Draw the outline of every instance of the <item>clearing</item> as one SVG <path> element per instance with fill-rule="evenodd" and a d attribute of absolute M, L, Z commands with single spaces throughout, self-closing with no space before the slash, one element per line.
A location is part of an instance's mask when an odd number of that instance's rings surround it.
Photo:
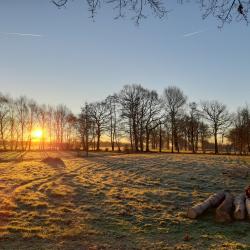
<path fill-rule="evenodd" d="M 214 221 L 214 214 L 212 210 L 197 220 L 186 219 L 186 211 L 189 206 L 206 198 L 214 192 L 224 189 L 230 190 L 234 193 L 241 193 L 246 186 L 250 184 L 250 157 L 212 155 L 166 154 L 129 154 L 91 153 L 89 158 L 77 157 L 75 152 L 29 152 L 24 154 L 19 152 L 5 152 L 0 154 L 0 249 L 203 249 L 250 249 L 250 221 L 236 222 L 229 224 L 219 224 Z M 41 161 L 48 155 L 54 157 L 60 157 L 66 165 L 56 166 Z"/>

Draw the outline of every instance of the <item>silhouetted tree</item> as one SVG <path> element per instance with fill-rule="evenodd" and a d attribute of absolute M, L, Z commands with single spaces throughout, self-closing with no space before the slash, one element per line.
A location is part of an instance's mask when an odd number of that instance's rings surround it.
<path fill-rule="evenodd" d="M 5 138 L 5 134 L 7 130 L 8 121 L 9 105 L 9 99 L 8 97 L 3 95 L 0 92 L 0 132 L 2 145 L 4 150 L 6 149 Z"/>
<path fill-rule="evenodd" d="M 32 137 L 32 133 L 34 125 L 35 114 L 37 113 L 38 109 L 38 107 L 35 101 L 34 100 L 30 100 L 28 101 L 29 117 L 28 129 L 29 135 L 29 139 L 28 137 L 29 142 L 28 149 L 31 150 Z"/>
<path fill-rule="evenodd" d="M 16 102 L 17 116 L 18 123 L 20 128 L 21 138 L 21 149 L 24 150 L 25 150 L 24 144 L 25 142 L 25 138 L 24 137 L 27 126 L 28 120 L 28 101 L 26 97 L 25 96 L 21 96 Z M 18 142 L 18 137 L 17 140 Z"/>
<path fill-rule="evenodd" d="M 199 126 L 198 130 L 199 130 L 200 141 L 201 147 L 202 152 L 205 153 L 206 151 L 206 146 L 208 143 L 207 139 L 210 137 L 209 126 L 205 123 L 201 121 L 200 123 L 199 121 Z"/>
<path fill-rule="evenodd" d="M 91 117 L 94 122 L 94 131 L 97 137 L 97 139 L 96 150 L 99 151 L 100 149 L 100 140 L 101 136 L 105 129 L 108 121 L 107 119 L 108 117 L 108 113 L 107 106 L 105 102 L 94 102 L 96 103 L 91 103 L 89 106 L 89 113 Z"/>
<path fill-rule="evenodd" d="M 17 133 L 18 129 L 16 118 L 16 110 L 15 101 L 11 98 L 9 98 L 9 119 L 8 117 L 9 123 L 9 132 L 10 138 L 9 136 L 10 148 L 12 150 L 14 149 L 15 136 L 18 132 Z M 16 142 L 16 146 L 15 148 L 17 148 L 17 144 Z M 17 142 L 17 137 L 16 140 Z"/>
<path fill-rule="evenodd" d="M 122 118 L 127 120 L 129 131 L 130 142 L 132 150 L 139 151 L 139 121 L 139 117 L 140 103 L 142 95 L 141 96 L 142 89 L 143 89 L 141 85 L 136 85 L 132 84 L 134 85 L 125 85 L 121 91 L 119 95 L 119 101 L 121 105 L 121 116 Z"/>
<path fill-rule="evenodd" d="M 74 114 L 70 112 L 67 116 L 66 121 L 67 121 L 66 123 L 65 134 L 66 132 L 67 149 L 71 149 L 71 147 L 75 147 L 74 143 L 75 145 L 74 139 L 76 134 L 77 122 L 77 118 Z"/>
<path fill-rule="evenodd" d="M 182 108 L 186 102 L 187 98 L 179 88 L 172 86 L 170 86 L 164 90 L 164 104 L 168 117 L 169 115 L 171 126 L 171 140 L 172 146 L 171 151 L 174 152 L 174 145 L 178 152 L 179 152 L 178 131 L 178 125 L 177 121 L 179 116 L 180 116 L 182 109 Z"/>
<path fill-rule="evenodd" d="M 224 129 L 229 127 L 231 123 L 231 117 L 225 105 L 216 101 L 206 101 L 201 103 L 204 117 L 209 123 L 212 130 L 212 133 L 214 137 L 214 149 L 216 155 L 218 152 L 218 134 L 222 132 Z"/>
<path fill-rule="evenodd" d="M 145 129 L 146 139 L 146 150 L 148 153 L 149 149 L 149 143 L 150 135 L 152 132 L 152 130 L 159 126 L 161 126 L 162 112 L 162 103 L 158 96 L 157 92 L 155 91 L 151 91 L 147 90 L 144 95 L 145 101 L 142 105 L 142 106 L 145 111 L 143 116 L 142 119 L 141 117 L 143 126 Z M 141 145 L 141 149 L 143 149 L 142 147 Z M 161 134 L 161 129 L 160 132 Z"/>
<path fill-rule="evenodd" d="M 250 112 L 248 107 L 244 107 L 246 108 L 240 108 L 234 116 L 233 121 L 233 128 L 229 131 L 229 135 L 228 137 L 235 149 L 236 152 L 237 150 L 240 154 L 248 152 L 250 152 Z"/>
<path fill-rule="evenodd" d="M 197 108 L 197 104 L 194 102 L 193 102 L 189 104 L 189 108 L 188 123 L 187 125 L 189 134 L 190 141 L 192 153 L 196 153 L 198 145 L 199 127 L 199 112 Z"/>
<path fill-rule="evenodd" d="M 109 120 L 107 127 L 108 134 L 110 137 L 110 142 L 112 150 L 113 151 L 114 151 L 115 143 L 117 136 L 117 132 L 118 112 L 118 96 L 116 95 L 109 95 L 105 100 L 108 112 L 108 122 Z"/>
<path fill-rule="evenodd" d="M 89 148 L 89 137 L 91 128 L 93 124 L 93 122 L 91 118 L 89 105 L 88 103 L 84 103 L 86 104 L 81 108 L 81 112 L 79 116 L 78 123 L 78 130 L 81 138 L 81 142 L 83 149 L 86 153 L 86 156 L 88 156 Z"/>
<path fill-rule="evenodd" d="M 91 17 L 94 17 L 99 7 L 104 4 L 108 4 L 112 6 L 117 12 L 116 18 L 123 17 L 125 16 L 125 13 L 132 13 L 133 18 L 138 25 L 141 19 L 146 17 L 149 9 L 157 16 L 161 18 L 167 15 L 169 11 L 169 7 L 171 10 L 170 4 L 163 0 L 147 0 L 143 1 L 131 0 L 113 0 L 106 2 L 99 0 L 88 0 L 84 2 L 86 2 L 88 9 L 91 13 Z M 194 4 L 199 4 L 201 9 L 203 13 L 202 17 L 205 18 L 209 16 L 213 16 L 221 21 L 221 27 L 225 22 L 229 23 L 234 19 L 238 21 L 244 20 L 248 24 L 248 14 L 250 7 L 250 0 L 243 1 L 239 0 L 199 0 L 197 1 L 193 1 Z M 52 2 L 58 7 L 64 7 L 70 0 L 53 0 Z M 188 2 L 188 1 L 178 0 L 175 2 L 179 3 Z"/>

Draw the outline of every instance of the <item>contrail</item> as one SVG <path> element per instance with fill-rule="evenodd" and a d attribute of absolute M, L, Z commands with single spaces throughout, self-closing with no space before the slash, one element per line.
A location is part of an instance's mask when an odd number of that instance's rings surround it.
<path fill-rule="evenodd" d="M 10 33 L 0 32 L 0 34 L 10 36 L 24 36 L 37 37 L 41 37 L 44 35 L 39 34 L 25 33 Z"/>
<path fill-rule="evenodd" d="M 189 33 L 184 34 L 183 37 L 189 37 L 205 32 L 202 30 L 198 31 L 197 31 Z"/>

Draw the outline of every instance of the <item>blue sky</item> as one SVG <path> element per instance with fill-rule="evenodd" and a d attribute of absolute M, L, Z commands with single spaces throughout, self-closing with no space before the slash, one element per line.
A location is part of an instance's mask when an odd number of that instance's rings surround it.
<path fill-rule="evenodd" d="M 34 99 L 41 103 L 57 104 L 64 103 L 77 113 L 85 101 L 101 100 L 109 94 L 119 91 L 124 84 L 137 83 L 151 89 L 155 89 L 161 94 L 164 88 L 170 85 L 175 85 L 181 88 L 191 101 L 198 101 L 204 99 L 217 99 L 228 105 L 232 111 L 250 101 L 250 27 L 240 23 L 234 23 L 226 26 L 221 30 L 217 28 L 219 22 L 213 18 L 202 20 L 198 5 L 193 4 L 173 5 L 167 18 L 160 20 L 152 16 L 141 22 L 140 26 L 136 26 L 129 16 L 124 19 L 114 20 L 115 14 L 111 7 L 104 7 L 99 10 L 94 22 L 89 18 L 90 14 L 82 0 L 74 0 L 65 8 L 59 9 L 52 5 L 51 0 L 15 0 L 9 1 L 5 0 L 0 2 L 0 91 L 14 96 L 25 95 Z M 33 34 L 38 36 L 24 35 L 20 34 Z"/>

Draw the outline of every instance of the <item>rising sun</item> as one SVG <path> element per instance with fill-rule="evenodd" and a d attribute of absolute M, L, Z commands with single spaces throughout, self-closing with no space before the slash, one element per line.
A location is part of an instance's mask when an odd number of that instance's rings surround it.
<path fill-rule="evenodd" d="M 34 130 L 33 133 L 33 137 L 36 139 L 40 139 L 42 137 L 43 133 L 43 131 L 38 129 L 39 130 Z"/>

